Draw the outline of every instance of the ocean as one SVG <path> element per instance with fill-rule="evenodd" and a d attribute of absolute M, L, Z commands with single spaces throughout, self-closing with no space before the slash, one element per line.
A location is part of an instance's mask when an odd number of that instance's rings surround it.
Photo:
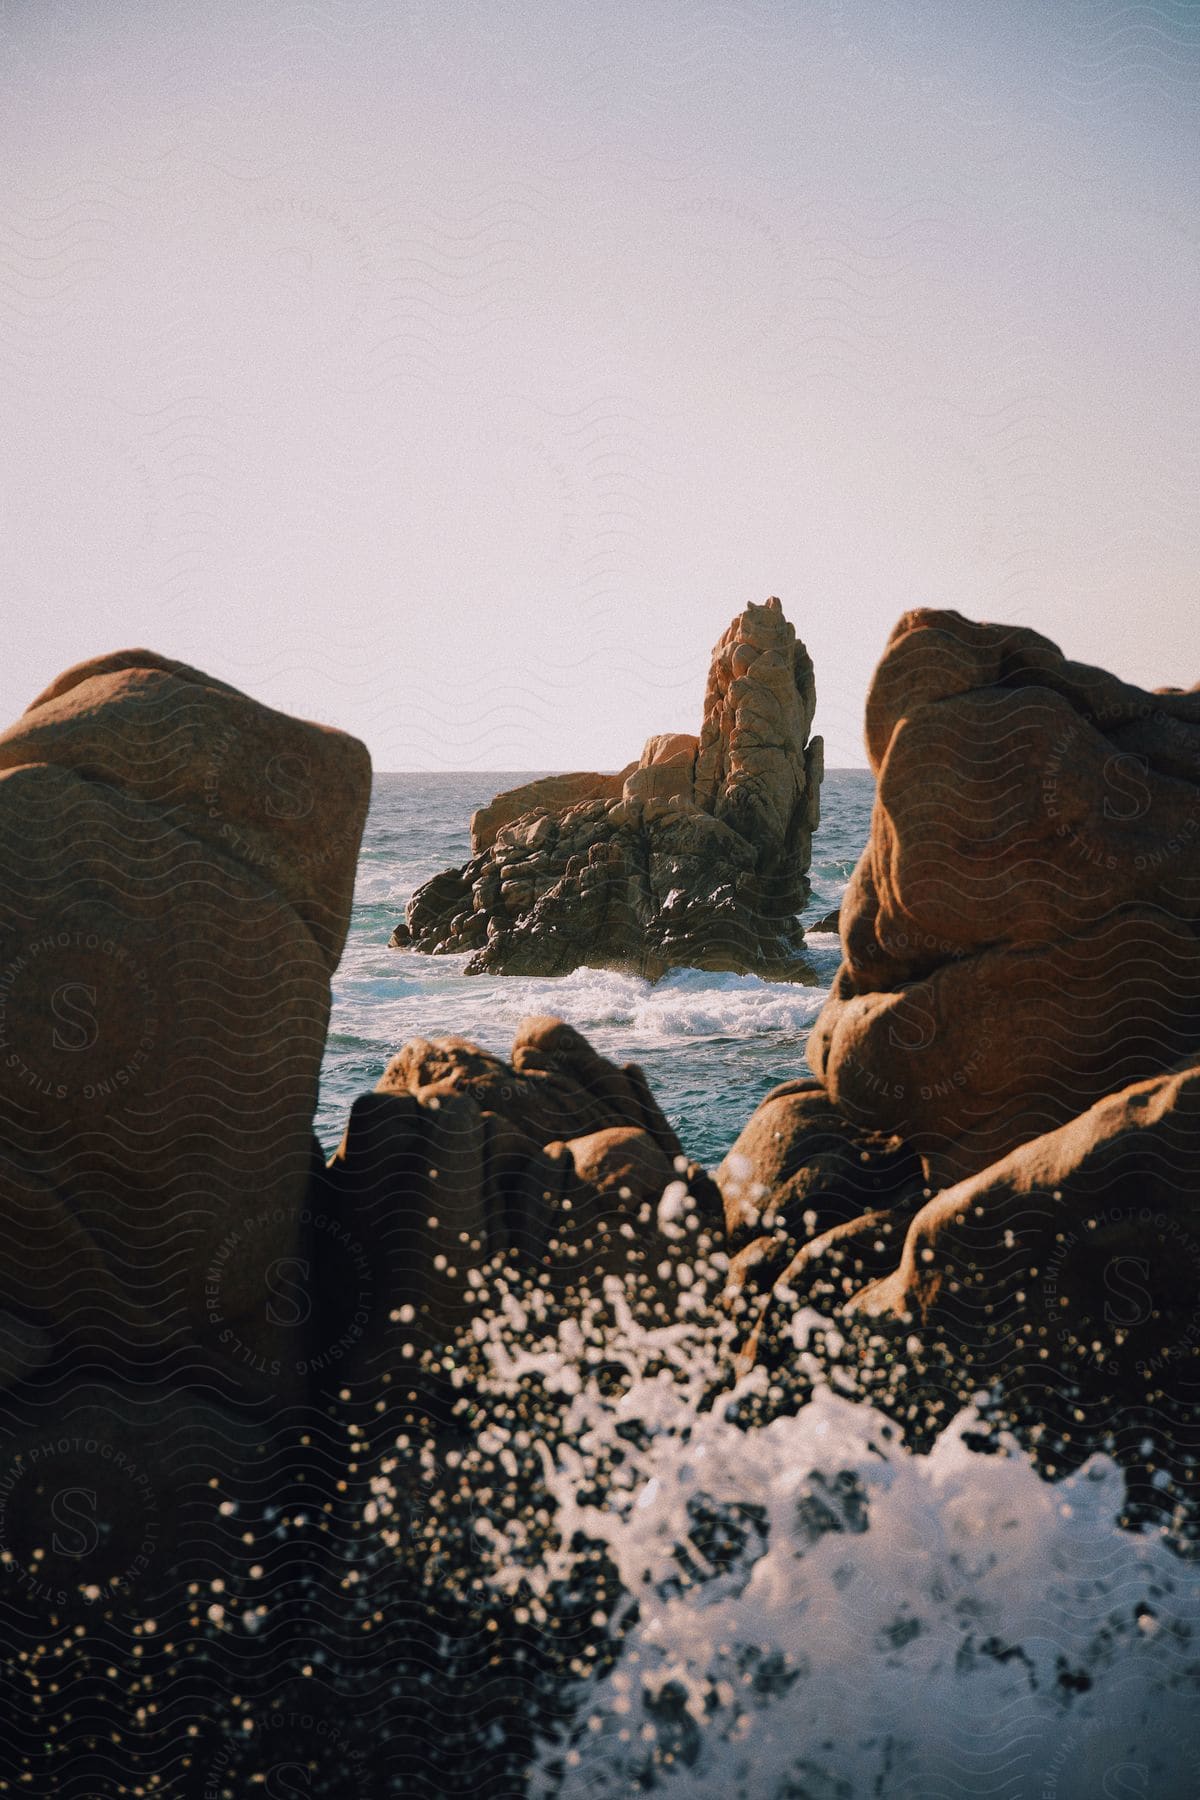
<path fill-rule="evenodd" d="M 518 1020 L 529 1014 L 555 1014 L 580 1029 L 608 1058 L 639 1063 L 690 1156 L 715 1167 L 763 1096 L 777 1083 L 807 1072 L 803 1045 L 839 963 L 838 936 L 819 932 L 808 939 L 815 981 L 812 986 L 691 970 L 675 970 L 657 984 L 612 971 L 582 969 L 562 978 L 465 976 L 466 956 L 433 957 L 388 948 L 388 939 L 414 889 L 440 870 L 465 861 L 470 853 L 469 816 L 497 793 L 549 772 L 377 773 L 361 852 L 350 933 L 333 988 L 333 1005 L 316 1127 L 327 1153 L 337 1146 L 352 1099 L 375 1085 L 390 1058 L 411 1038 L 462 1035 L 507 1057 Z M 823 820 L 814 841 L 811 900 L 803 916 L 817 921 L 836 905 L 867 837 L 875 784 L 868 770 L 827 770 L 822 790 Z"/>

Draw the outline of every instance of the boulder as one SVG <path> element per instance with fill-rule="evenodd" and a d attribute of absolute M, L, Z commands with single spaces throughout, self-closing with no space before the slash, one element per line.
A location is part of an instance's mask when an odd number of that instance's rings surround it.
<path fill-rule="evenodd" d="M 761 1103 L 716 1172 L 731 1263 L 725 1302 L 731 1311 L 744 1313 L 748 1333 L 742 1355 L 746 1365 L 758 1354 L 758 1322 L 772 1294 L 790 1296 L 801 1287 L 811 1244 L 829 1239 L 845 1244 L 871 1220 L 889 1237 L 926 1194 L 920 1162 L 911 1148 L 896 1138 L 862 1132 L 833 1105 L 819 1081 L 802 1079 L 778 1085 Z"/>
<path fill-rule="evenodd" d="M 918 611 L 901 618 L 873 680 L 867 704 L 867 747 L 878 781 L 870 838 L 839 909 L 844 962 L 810 1038 L 807 1057 L 836 1107 L 859 1128 L 899 1136 L 919 1151 L 935 1188 L 982 1169 L 1017 1145 L 1075 1117 L 1097 1099 L 1162 1070 L 1200 1046 L 1200 692 L 1140 690 L 1099 669 L 1072 662 L 1051 642 L 1026 628 L 975 624 L 952 612 Z"/>
<path fill-rule="evenodd" d="M 1128 1398 L 1152 1402 L 1183 1373 L 1194 1397 L 1200 1382 L 1200 1061 L 1193 1061 L 1100 1100 L 1068 1124 L 1024 1144 L 990 1167 L 939 1194 L 920 1209 L 908 1228 L 897 1267 L 857 1292 L 849 1310 L 876 1326 L 887 1323 L 948 1345 L 984 1379 L 995 1373 L 1024 1374 L 1049 1366 L 1081 1380 L 1108 1376 Z"/>
<path fill-rule="evenodd" d="M 415 1093 L 436 1083 L 470 1095 L 482 1109 L 504 1118 L 537 1144 L 579 1138 L 611 1126 L 627 1126 L 646 1132 L 671 1164 L 682 1154 L 681 1144 L 656 1103 L 642 1071 L 632 1063 L 620 1068 L 600 1055 L 576 1029 L 556 1018 L 538 1016 L 522 1020 L 517 1027 L 510 1064 L 460 1037 L 412 1040 L 391 1060 L 379 1084 L 379 1091 Z"/>
<path fill-rule="evenodd" d="M 726 1232 L 732 1247 L 760 1233 L 768 1220 L 792 1238 L 810 1237 L 860 1215 L 871 1206 L 890 1206 L 922 1185 L 921 1167 L 910 1149 L 898 1139 L 861 1133 L 832 1103 L 819 1081 L 804 1078 L 779 1085 L 765 1097 L 716 1172 L 716 1183 L 722 1195 Z"/>
<path fill-rule="evenodd" d="M 432 954 L 471 953 L 467 973 L 562 974 L 582 965 L 628 969 L 654 980 L 675 965 L 811 980 L 797 914 L 809 894 L 807 878 L 823 768 L 820 738 L 809 738 L 816 699 L 811 661 L 775 598 L 738 615 L 713 651 L 700 735 L 664 734 L 649 739 L 637 764 L 614 776 L 575 774 L 548 778 L 498 796 L 472 820 L 473 857 L 461 868 L 441 872 L 415 893 L 391 943 Z"/>
<path fill-rule="evenodd" d="M 92 1355 L 178 1357 L 174 1372 L 254 1390 L 279 1389 L 270 1372 L 286 1332 L 263 1304 L 261 1273 L 243 1253 L 252 1226 L 266 1264 L 293 1254 L 303 1220 L 313 1115 L 330 1002 L 330 982 L 348 927 L 358 846 L 370 791 L 369 757 L 353 738 L 279 714 L 196 670 L 137 649 L 79 665 L 58 679 L 0 739 L 0 828 L 7 879 L 0 921 L 0 1121 L 5 1143 L 0 1189 L 7 1253 L 0 1305 L 27 1319 L 38 1358 L 78 1341 Z"/>
<path fill-rule="evenodd" d="M 483 1296 L 482 1270 L 504 1264 L 542 1278 L 550 1295 L 563 1299 L 609 1274 L 654 1270 L 669 1246 L 658 1230 L 655 1204 L 671 1183 L 681 1182 L 709 1228 L 719 1222 L 719 1196 L 703 1169 L 687 1160 L 636 1066 L 619 1068 L 602 1057 L 572 1028 L 555 1019 L 530 1019 L 520 1025 L 509 1065 L 461 1037 L 413 1041 L 394 1058 L 374 1092 L 355 1100 L 342 1143 L 314 1188 L 314 1204 L 324 1208 L 351 1242 L 365 1246 L 373 1292 L 356 1323 L 344 1297 L 321 1327 L 325 1343 L 340 1346 L 314 1374 L 334 1389 L 414 1369 L 422 1353 L 439 1348 L 471 1326 Z"/>

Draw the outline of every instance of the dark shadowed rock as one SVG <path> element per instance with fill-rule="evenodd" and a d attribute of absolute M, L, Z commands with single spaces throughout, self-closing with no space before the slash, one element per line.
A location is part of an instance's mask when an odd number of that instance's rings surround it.
<path fill-rule="evenodd" d="M 280 1482 L 283 1471 L 271 1445 L 271 1436 L 245 1407 L 235 1414 L 202 1394 L 134 1380 L 106 1383 L 88 1375 L 44 1387 L 6 1423 L 0 1489 L 0 1540 L 4 1552 L 6 1616 L 13 1631 L 22 1613 L 28 1630 L 37 1619 L 137 1620 L 176 1604 L 190 1580 L 203 1585 L 227 1580 L 234 1568 L 239 1526 L 219 1511 L 221 1500 L 233 1493 L 256 1498 Z"/>
<path fill-rule="evenodd" d="M 0 1184 L 6 1254 L 1 1303 L 29 1321 L 31 1345 L 144 1358 L 178 1352 L 190 1373 L 278 1391 L 268 1372 L 281 1340 L 263 1289 L 263 1266 L 295 1251 L 307 1184 L 311 1125 L 330 1002 L 329 984 L 348 926 L 358 845 L 370 791 L 369 758 L 355 739 L 277 713 L 204 674 L 139 649 L 81 664 L 58 679 L 0 739 L 0 829 L 7 880 L 0 920 L 0 1113 L 6 1149 Z M 245 1255 L 247 1226 L 261 1217 L 261 1260 Z"/>
<path fill-rule="evenodd" d="M 462 868 L 438 874 L 415 894 L 391 943 L 429 953 L 472 952 L 468 973 L 564 974 L 581 965 L 618 967 L 656 978 L 672 965 L 747 971 L 796 980 L 808 977 L 797 914 L 807 898 L 811 837 L 819 821 L 822 740 L 810 738 L 815 699 L 811 660 L 774 598 L 739 615 L 714 649 L 700 735 L 666 734 L 649 739 L 639 762 L 616 775 L 576 774 L 550 777 L 500 795 L 472 819 L 473 858 Z"/>
<path fill-rule="evenodd" d="M 376 1285 L 365 1328 L 343 1332 L 345 1354 L 327 1374 L 333 1386 L 405 1370 L 421 1352 L 444 1344 L 470 1324 L 479 1307 L 474 1273 L 502 1257 L 543 1273 L 549 1292 L 561 1298 L 607 1274 L 654 1270 L 664 1252 L 654 1207 L 667 1186 L 678 1181 L 710 1228 L 719 1222 L 719 1196 L 706 1172 L 686 1158 L 636 1066 L 618 1067 L 599 1055 L 576 1030 L 556 1019 L 537 1018 L 521 1022 L 509 1064 L 460 1037 L 412 1041 L 393 1059 L 374 1093 L 355 1100 L 342 1144 L 313 1188 L 352 1240 L 366 1246 Z"/>
<path fill-rule="evenodd" d="M 807 928 L 810 933 L 838 933 L 840 929 L 840 909 L 833 909 L 818 920 L 810 923 Z"/>

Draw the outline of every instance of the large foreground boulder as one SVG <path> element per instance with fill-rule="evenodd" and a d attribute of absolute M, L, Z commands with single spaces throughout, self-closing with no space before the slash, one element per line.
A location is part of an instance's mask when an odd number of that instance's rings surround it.
<path fill-rule="evenodd" d="M 674 733 L 650 738 L 639 762 L 616 776 L 575 774 L 545 779 L 501 795 L 472 819 L 474 856 L 463 868 L 439 873 L 415 894 L 391 942 L 429 953 L 473 952 L 468 973 L 563 974 L 581 965 L 619 967 L 655 978 L 671 966 L 694 966 L 802 979 L 808 974 L 796 914 L 806 900 L 812 833 L 819 821 L 822 740 L 809 737 L 816 699 L 811 660 L 774 598 L 736 617 L 713 653 L 699 738 Z"/>
<path fill-rule="evenodd" d="M 841 904 L 842 967 L 809 1041 L 809 1061 L 835 1106 L 860 1129 L 897 1135 L 920 1152 L 934 1187 L 959 1179 L 1081 1113 L 1100 1097 L 1161 1071 L 1200 1046 L 1200 691 L 1142 691 L 1099 669 L 1072 662 L 1050 641 L 1025 628 L 973 623 L 953 612 L 918 611 L 901 618 L 875 674 L 867 703 L 867 747 L 878 782 L 870 839 Z"/>
<path fill-rule="evenodd" d="M 358 846 L 370 791 L 369 757 L 354 738 L 279 714 L 201 672 L 137 649 L 80 665 L 59 678 L 0 739 L 0 835 L 6 880 L 0 919 L 0 1203 L 6 1256 L 0 1290 L 9 1380 L 19 1377 L 23 1333 L 32 1361 L 47 1361 L 74 1343 L 91 1358 L 107 1348 L 122 1360 L 174 1356 L 173 1377 L 278 1394 L 293 1363 L 279 1354 L 287 1316 L 263 1303 L 262 1268 L 293 1254 L 303 1230 L 313 1115 L 335 968 L 348 926 Z"/>

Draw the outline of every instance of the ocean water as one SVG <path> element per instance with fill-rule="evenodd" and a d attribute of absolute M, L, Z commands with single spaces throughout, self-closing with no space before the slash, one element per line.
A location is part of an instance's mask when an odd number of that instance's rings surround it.
<path fill-rule="evenodd" d="M 529 1014 L 555 1013 L 582 1030 L 598 1049 L 614 1060 L 639 1062 L 689 1154 L 712 1166 L 718 1162 L 764 1094 L 779 1082 L 807 1072 L 802 1048 L 840 960 L 836 934 L 821 933 L 808 938 L 816 985 L 766 982 L 754 977 L 679 969 L 657 984 L 611 971 L 581 969 L 563 978 L 465 976 L 466 956 L 436 957 L 388 949 L 388 939 L 415 887 L 442 869 L 468 859 L 470 813 L 499 792 L 548 771 L 377 775 L 362 848 L 349 938 L 336 978 L 316 1131 L 328 1152 L 338 1143 L 351 1100 L 374 1086 L 388 1061 L 410 1037 L 458 1034 L 507 1056 L 518 1020 Z M 811 901 L 803 916 L 817 920 L 835 906 L 867 837 L 874 786 L 869 770 L 829 770 L 822 791 L 823 820 L 814 842 Z"/>

